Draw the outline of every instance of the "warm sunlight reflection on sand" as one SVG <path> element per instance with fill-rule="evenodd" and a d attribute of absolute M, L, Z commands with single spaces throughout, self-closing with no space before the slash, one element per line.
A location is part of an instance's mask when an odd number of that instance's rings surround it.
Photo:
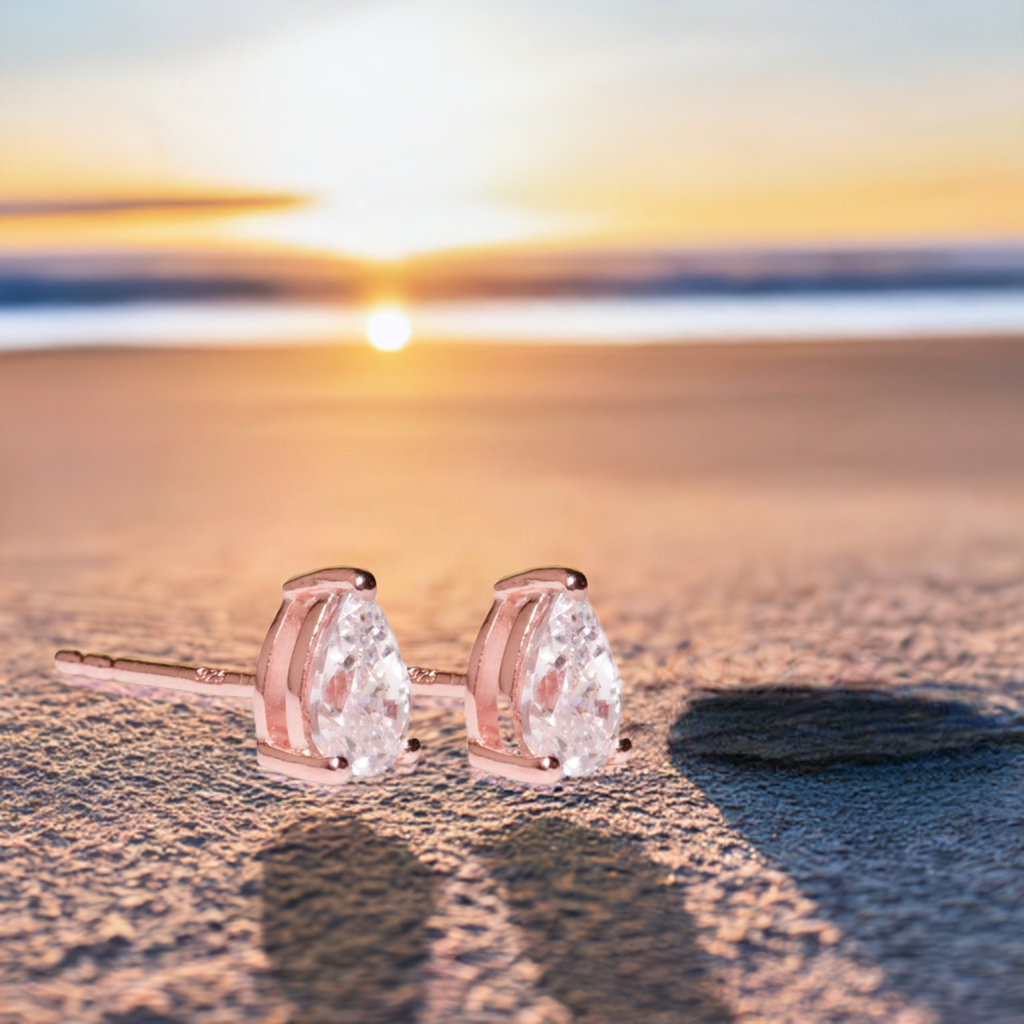
<path fill-rule="evenodd" d="M 394 306 L 383 306 L 370 311 L 366 323 L 366 338 L 373 347 L 381 351 L 396 351 L 404 347 L 410 339 L 412 331 L 409 319 L 402 310 Z"/>

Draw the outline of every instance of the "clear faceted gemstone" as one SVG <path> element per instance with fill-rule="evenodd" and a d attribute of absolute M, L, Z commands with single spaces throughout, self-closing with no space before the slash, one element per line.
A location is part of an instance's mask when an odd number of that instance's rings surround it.
<path fill-rule="evenodd" d="M 568 776 L 588 775 L 603 765 L 616 748 L 621 715 L 621 679 L 599 620 L 590 603 L 563 593 L 554 596 L 544 617 L 531 637 L 519 678 L 518 704 L 523 740 L 534 756 L 556 756 Z"/>
<path fill-rule="evenodd" d="M 375 776 L 393 766 L 404 748 L 410 716 L 411 684 L 396 641 L 379 603 L 350 591 L 337 599 L 321 632 L 307 687 L 307 711 L 313 743 L 323 756 L 342 756 L 348 761 L 355 776 Z"/>

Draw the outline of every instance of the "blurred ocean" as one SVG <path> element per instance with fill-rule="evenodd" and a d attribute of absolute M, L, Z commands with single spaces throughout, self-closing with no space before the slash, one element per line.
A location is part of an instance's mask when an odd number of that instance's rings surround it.
<path fill-rule="evenodd" d="M 90 345 L 260 345 L 361 342 L 367 313 L 380 301 L 401 305 L 410 320 L 414 340 L 586 344 L 761 341 L 1024 334 L 1024 245 L 955 248 L 670 252 L 559 254 L 455 255 L 394 264 L 359 264 L 335 259 L 193 253 L 61 254 L 0 258 L 0 350 Z"/>

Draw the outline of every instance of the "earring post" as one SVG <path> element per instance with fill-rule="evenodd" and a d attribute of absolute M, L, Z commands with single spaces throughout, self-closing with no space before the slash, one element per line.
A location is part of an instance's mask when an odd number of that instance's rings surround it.
<path fill-rule="evenodd" d="M 116 658 L 101 654 L 84 654 L 78 650 L 63 649 L 54 654 L 54 667 L 63 675 L 155 687 L 210 696 L 251 699 L 255 691 L 255 674 L 207 667 L 132 658 Z M 461 698 L 466 692 L 466 674 L 409 667 L 412 695 L 445 698 Z"/>
<path fill-rule="evenodd" d="M 255 674 L 206 667 L 129 658 L 116 658 L 101 654 L 83 654 L 76 650 L 59 650 L 54 657 L 54 666 L 63 675 L 126 683 L 222 697 L 251 698 L 255 688 Z"/>
<path fill-rule="evenodd" d="M 416 667 L 409 667 L 412 696 L 426 696 L 442 698 L 460 698 L 465 696 L 467 688 L 467 678 L 466 673 L 444 672 Z"/>

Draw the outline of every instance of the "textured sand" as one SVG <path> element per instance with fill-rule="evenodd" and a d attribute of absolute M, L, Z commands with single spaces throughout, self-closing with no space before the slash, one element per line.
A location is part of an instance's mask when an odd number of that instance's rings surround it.
<path fill-rule="evenodd" d="M 426 347 L 388 356 L 357 348 L 271 352 L 75 352 L 0 357 L 0 758 L 2 762 L 0 1022 L 424 1021 L 786 1021 L 1015 1022 L 1024 1014 L 1024 342 L 1006 341 L 607 350 Z M 427 754 L 416 774 L 330 792 L 303 789 L 257 772 L 247 709 L 113 695 L 57 681 L 48 661 L 59 646 L 251 668 L 286 577 L 328 563 L 369 567 L 409 663 L 461 668 L 499 575 L 551 561 L 583 568 L 626 679 L 626 724 L 638 752 L 629 770 L 542 792 L 521 790 L 466 770 L 459 708 L 417 701 L 413 723 Z"/>

